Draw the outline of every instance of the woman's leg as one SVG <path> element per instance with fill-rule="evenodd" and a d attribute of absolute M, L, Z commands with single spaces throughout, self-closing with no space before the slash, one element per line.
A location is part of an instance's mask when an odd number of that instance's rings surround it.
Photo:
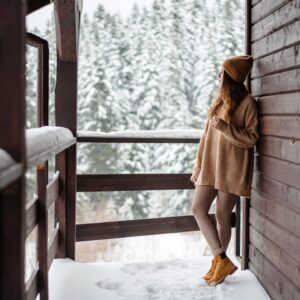
<path fill-rule="evenodd" d="M 238 200 L 240 196 L 225 191 L 219 190 L 218 189 L 217 196 L 217 202 L 216 213 L 217 227 L 219 238 L 224 249 L 226 250 L 230 241 L 231 235 L 231 216 L 232 212 L 237 200 Z"/>
<path fill-rule="evenodd" d="M 224 251 L 218 236 L 217 228 L 216 227 L 210 218 L 208 214 L 211 205 L 213 201 L 217 195 L 217 190 L 213 186 L 205 185 L 196 185 L 195 188 L 193 197 L 192 206 L 191 210 L 197 222 L 199 227 L 208 243 L 214 256 L 218 255 Z"/>

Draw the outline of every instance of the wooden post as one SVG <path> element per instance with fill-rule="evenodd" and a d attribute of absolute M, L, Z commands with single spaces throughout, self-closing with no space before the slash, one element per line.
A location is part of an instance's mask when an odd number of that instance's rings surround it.
<path fill-rule="evenodd" d="M 249 249 L 249 208 L 250 198 L 244 197 L 243 198 L 243 214 L 242 233 L 242 257 L 241 270 L 243 270 L 248 269 Z"/>
<path fill-rule="evenodd" d="M 80 14 L 82 7 L 82 1 L 68 0 L 64 1 L 54 0 L 55 21 L 56 25 L 57 57 L 57 78 L 55 94 L 56 125 L 68 128 L 73 132 L 75 137 L 77 134 L 77 81 L 78 59 L 78 50 L 79 32 Z M 68 179 L 66 183 L 66 230 L 65 234 L 66 250 L 66 256 L 75 260 L 76 224 L 76 191 L 77 187 L 76 174 L 76 143 L 66 151 L 66 175 Z"/>
<path fill-rule="evenodd" d="M 25 1 L 10 0 L 12 1 L 0 1 L 0 91 L 1 95 L 0 108 L 0 147 L 6 151 L 18 162 L 23 164 L 23 169 L 22 176 L 5 188 L 0 193 L 0 299 L 23 300 L 25 295 L 24 268 L 25 244 L 25 183 L 24 179 L 25 161 Z"/>
<path fill-rule="evenodd" d="M 236 203 L 235 216 L 235 254 L 239 259 L 241 255 L 240 250 L 240 241 L 241 223 L 241 198 L 240 196 Z"/>
<path fill-rule="evenodd" d="M 47 175 L 47 169 L 45 163 L 37 165 L 37 177 L 38 199 L 38 204 L 39 202 L 38 209 L 39 218 L 38 231 L 38 251 L 39 273 L 38 280 L 39 284 L 40 300 L 48 300 L 48 213 L 46 203 L 46 197 Z"/>
<path fill-rule="evenodd" d="M 65 223 L 66 209 L 66 153 L 67 152 L 63 151 L 56 156 L 56 171 L 59 171 L 59 196 L 58 200 L 55 204 L 55 227 L 58 220 L 59 226 L 59 245 L 57 257 L 60 258 L 64 258 L 66 255 L 66 227 Z"/>

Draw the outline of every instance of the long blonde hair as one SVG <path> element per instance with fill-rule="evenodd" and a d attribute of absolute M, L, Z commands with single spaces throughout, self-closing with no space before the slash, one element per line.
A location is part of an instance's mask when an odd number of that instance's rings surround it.
<path fill-rule="evenodd" d="M 211 119 L 217 112 L 221 107 L 223 105 L 225 109 L 225 113 L 224 118 L 226 122 L 231 123 L 232 114 L 236 108 L 240 103 L 249 93 L 247 88 L 244 83 L 240 84 L 233 80 L 228 74 L 224 69 L 223 78 L 219 87 L 218 92 L 216 97 L 208 111 L 208 118 Z"/>

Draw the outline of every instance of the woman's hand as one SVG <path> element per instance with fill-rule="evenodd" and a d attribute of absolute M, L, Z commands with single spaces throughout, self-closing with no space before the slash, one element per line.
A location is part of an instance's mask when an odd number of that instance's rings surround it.
<path fill-rule="evenodd" d="M 194 185 L 197 180 L 197 178 L 196 174 L 192 174 L 191 178 L 190 176 L 190 181 L 194 183 Z"/>
<path fill-rule="evenodd" d="M 212 118 L 212 127 L 215 128 L 219 122 L 220 118 L 215 116 Z"/>

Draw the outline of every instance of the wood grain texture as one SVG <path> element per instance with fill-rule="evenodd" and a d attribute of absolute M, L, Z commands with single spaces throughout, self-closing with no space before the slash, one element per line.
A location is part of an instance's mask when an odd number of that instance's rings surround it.
<path fill-rule="evenodd" d="M 46 194 L 47 176 L 45 164 L 37 168 L 37 178 L 38 192 L 39 214 L 38 235 L 38 251 L 39 273 L 38 279 L 39 283 L 39 291 L 41 300 L 48 300 L 49 296 L 48 285 L 48 217 L 46 199 Z"/>
<path fill-rule="evenodd" d="M 300 44 L 297 44 L 282 50 L 274 53 L 254 60 L 252 69 L 251 70 L 251 78 L 254 79 L 259 78 L 281 72 L 299 68 L 300 66 Z"/>
<path fill-rule="evenodd" d="M 252 187 L 254 189 L 260 193 L 266 195 L 272 199 L 293 210 L 300 214 L 300 200 L 299 189 L 293 187 L 288 185 L 283 182 L 278 181 L 272 178 L 258 172 L 254 172 L 253 176 Z"/>
<path fill-rule="evenodd" d="M 78 192 L 105 191 L 119 191 L 142 190 L 155 190 L 178 189 L 190 189 L 195 188 L 194 184 L 190 180 L 191 174 L 158 174 L 152 173 L 150 174 L 99 174 L 77 175 L 78 180 L 77 189 Z"/>
<path fill-rule="evenodd" d="M 251 30 L 252 34 L 251 35 L 251 41 L 253 42 L 265 37 L 287 25 L 294 22 L 298 18 L 300 17 L 300 10 L 296 8 L 296 4 L 298 0 L 291 1 L 286 1 L 284 6 L 280 7 L 259 22 L 252 25 Z M 258 9 L 253 9 L 253 16 L 254 20 L 261 18 L 261 11 Z M 269 1 L 269 2 L 278 5 L 282 4 L 279 2 L 273 1 Z"/>
<path fill-rule="evenodd" d="M 25 261 L 25 190 L 24 171 L 26 167 L 25 156 L 25 42 L 25 5 L 24 1 L 11 0 L 12 1 L 0 1 L 0 91 L 1 95 L 0 108 L 0 147 L 8 153 L 16 162 L 21 164 L 21 174 L 15 178 L 11 178 L 12 182 L 4 187 L 0 192 L 0 292 L 0 299 L 22 300 L 25 299 L 25 286 L 24 279 L 25 271 L 24 269 Z"/>
<path fill-rule="evenodd" d="M 49 242 L 48 253 L 47 261 L 48 269 L 49 270 L 54 259 L 57 255 L 59 246 L 59 229 L 57 226 L 54 231 L 53 235 L 50 240 Z"/>
<path fill-rule="evenodd" d="M 170 233 L 183 232 L 199 230 L 199 228 L 194 216 L 179 216 L 175 217 L 153 218 L 134 220 L 119 221 L 85 224 L 77 224 L 76 229 L 76 241 L 86 241 L 119 238 L 134 236 L 141 236 L 157 234 Z M 231 218 L 231 223 L 232 227 L 235 227 L 235 213 L 232 213 Z M 210 214 L 211 220 L 216 224 L 215 214 Z"/>
<path fill-rule="evenodd" d="M 249 253 L 250 261 L 249 266 L 251 271 L 253 271 L 260 280 L 267 290 L 272 297 L 272 299 L 289 300 L 296 300 L 300 298 L 300 294 L 299 290 L 279 269 L 274 266 L 271 261 L 260 252 L 254 245 L 250 244 L 249 247 Z"/>
<path fill-rule="evenodd" d="M 251 200 L 250 205 L 275 223 L 288 231 L 293 233 L 296 237 L 300 238 L 300 227 L 298 226 L 300 219 L 300 215 L 296 212 L 286 207 L 275 201 L 271 198 L 264 195 L 260 194 L 254 190 L 252 190 L 252 196 Z"/>
<path fill-rule="evenodd" d="M 60 153 L 56 157 L 56 171 L 59 172 L 59 196 L 56 202 L 55 207 L 55 225 L 58 221 L 59 225 L 59 246 L 58 250 L 57 257 L 64 258 L 66 253 L 66 197 L 66 179 L 67 181 L 66 174 L 66 155 L 65 151 Z"/>
<path fill-rule="evenodd" d="M 279 115 L 283 116 L 290 115 L 296 115 L 294 116 L 300 115 L 300 92 L 297 92 L 293 93 L 289 93 L 267 96 L 263 96 L 259 97 L 258 106 L 259 115 L 261 116 L 266 115 Z"/>
<path fill-rule="evenodd" d="M 39 213 L 39 203 L 37 199 L 34 199 L 28 203 L 25 214 L 26 216 L 25 230 L 25 234 L 26 238 L 28 237 L 33 230 L 35 226 L 39 223 L 40 214 Z"/>
<path fill-rule="evenodd" d="M 271 0 L 273 1 L 266 0 L 262 0 L 256 5 L 252 8 L 252 12 L 251 13 L 252 17 L 251 20 L 252 26 L 256 23 L 262 19 L 266 18 L 267 16 L 271 14 L 276 10 L 277 10 L 292 0 Z"/>
<path fill-rule="evenodd" d="M 254 170 L 264 174 L 269 177 L 298 189 L 300 189 L 300 170 L 299 165 L 294 163 L 282 160 L 267 156 L 263 155 L 255 155 L 254 164 Z"/>
<path fill-rule="evenodd" d="M 283 273 L 284 273 L 295 286 L 300 286 L 300 277 L 298 273 L 298 268 L 300 267 L 300 263 L 298 262 L 285 251 L 279 247 L 271 240 L 266 236 L 263 235 L 252 226 L 250 226 L 249 231 L 251 242 L 262 254 L 266 257 Z"/>
<path fill-rule="evenodd" d="M 253 43 L 251 47 L 253 55 L 257 58 L 273 53 L 280 50 L 284 50 L 286 48 L 299 44 L 299 40 L 300 30 L 299 28 L 300 20 L 297 20 L 292 23 L 269 35 Z"/>
<path fill-rule="evenodd" d="M 59 195 L 59 172 L 57 172 L 54 176 L 54 178 L 47 184 L 46 195 L 46 205 L 47 209 L 58 199 Z"/>
<path fill-rule="evenodd" d="M 259 78 L 253 79 L 251 81 L 251 90 L 254 97 L 276 94 L 292 92 L 300 92 L 300 68 L 295 68 L 297 69 L 290 70 Z M 300 28 L 299 31 L 299 35 L 298 39 L 300 40 Z M 299 24 L 300 27 L 300 21 Z"/>
<path fill-rule="evenodd" d="M 273 136 L 260 136 L 259 141 L 256 146 L 256 153 L 262 155 L 266 155 L 283 160 L 285 160 L 296 164 L 300 164 L 300 142 L 298 141 L 292 144 L 292 135 L 288 138 L 277 137 Z"/>
<path fill-rule="evenodd" d="M 283 116 L 277 115 L 279 116 L 264 116 L 259 119 L 259 128 L 260 134 L 265 135 L 270 135 L 274 136 L 290 138 L 291 142 L 293 137 L 298 140 L 296 143 L 298 148 L 300 136 L 300 115 L 290 116 Z M 294 147 L 294 144 L 291 144 L 291 152 Z"/>
<path fill-rule="evenodd" d="M 249 218 L 251 226 L 261 233 L 265 238 L 270 240 L 275 244 L 283 251 L 292 258 L 295 262 L 299 264 L 300 262 L 299 250 L 300 248 L 300 239 L 291 232 L 285 229 L 254 208 L 255 207 L 250 207 L 250 218 Z"/>

